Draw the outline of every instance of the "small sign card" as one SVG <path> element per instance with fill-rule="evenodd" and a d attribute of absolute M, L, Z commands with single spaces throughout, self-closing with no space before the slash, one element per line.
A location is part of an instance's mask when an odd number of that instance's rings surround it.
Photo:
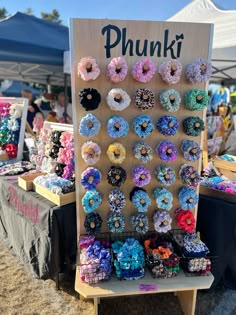
<path fill-rule="evenodd" d="M 157 285 L 155 284 L 139 284 L 139 290 L 142 291 L 147 291 L 145 292 L 150 291 L 157 291 L 158 289 Z"/>

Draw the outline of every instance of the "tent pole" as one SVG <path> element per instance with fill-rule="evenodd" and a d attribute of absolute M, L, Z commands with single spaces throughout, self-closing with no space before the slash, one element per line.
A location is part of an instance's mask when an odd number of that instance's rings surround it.
<path fill-rule="evenodd" d="M 64 114 L 64 120 L 66 124 L 67 118 L 67 113 L 68 97 L 68 79 L 67 81 L 68 76 L 67 73 L 64 73 L 64 87 L 65 101 L 64 112 L 63 116 Z"/>

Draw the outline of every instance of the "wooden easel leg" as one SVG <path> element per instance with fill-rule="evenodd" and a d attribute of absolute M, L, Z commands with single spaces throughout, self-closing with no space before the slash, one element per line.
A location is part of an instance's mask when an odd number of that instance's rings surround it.
<path fill-rule="evenodd" d="M 183 311 L 184 315 L 194 315 L 195 313 L 196 300 L 197 294 L 197 290 L 189 290 L 185 291 L 181 291 L 177 292 L 177 296 L 178 298 Z"/>
<path fill-rule="evenodd" d="M 98 315 L 98 304 L 100 303 L 100 299 L 98 298 L 94 298 L 94 315 Z"/>

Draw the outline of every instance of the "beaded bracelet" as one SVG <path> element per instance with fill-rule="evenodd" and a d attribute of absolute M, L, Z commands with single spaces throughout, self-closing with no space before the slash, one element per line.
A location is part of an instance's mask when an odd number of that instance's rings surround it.
<path fill-rule="evenodd" d="M 111 162 L 115 163 L 116 164 L 120 164 L 125 160 L 126 156 L 126 152 L 125 148 L 121 143 L 115 142 L 111 144 L 110 144 L 107 150 L 107 155 Z"/>
<path fill-rule="evenodd" d="M 178 226 L 182 229 L 188 232 L 194 232 L 196 223 L 195 219 L 191 210 L 188 210 L 176 209 L 176 213 L 175 218 Z"/>
<path fill-rule="evenodd" d="M 197 142 L 196 142 L 192 140 L 183 140 L 181 144 L 181 150 L 183 154 L 185 160 L 190 161 L 195 161 L 199 159 L 201 155 L 202 150 L 200 148 Z"/>
<path fill-rule="evenodd" d="M 119 212 L 125 207 L 126 203 L 126 199 L 124 193 L 118 189 L 112 189 L 114 190 L 110 191 L 108 198 L 108 202 L 110 207 L 113 212 Z"/>
<path fill-rule="evenodd" d="M 153 192 L 153 196 L 156 202 L 158 208 L 166 210 L 170 210 L 172 208 L 173 204 L 173 195 L 165 188 L 155 188 Z"/>
<path fill-rule="evenodd" d="M 139 82 L 146 83 L 150 81 L 153 77 L 156 71 L 156 67 L 154 63 L 148 58 L 143 58 L 143 59 L 136 62 L 133 66 L 132 70 L 132 74 L 133 78 Z"/>
<path fill-rule="evenodd" d="M 84 143 L 81 148 L 81 153 L 82 157 L 86 163 L 86 164 L 91 165 L 96 164 L 96 162 L 100 159 L 101 151 L 101 150 L 98 144 L 93 142 L 94 141 L 88 141 Z"/>
<path fill-rule="evenodd" d="M 186 78 L 188 82 L 192 83 L 205 82 L 209 80 L 212 74 L 212 66 L 210 62 L 203 58 L 199 58 L 194 61 L 191 64 L 187 65 L 186 72 Z"/>
<path fill-rule="evenodd" d="M 138 211 L 139 212 L 147 212 L 148 208 L 151 204 L 151 200 L 148 195 L 146 191 L 144 189 L 135 187 L 130 193 L 130 199 L 133 204 Z"/>
<path fill-rule="evenodd" d="M 126 61 L 123 57 L 115 57 L 117 58 L 113 58 L 108 65 L 107 70 L 107 78 L 113 82 L 118 83 L 118 82 L 122 82 L 126 77 L 128 72 L 128 67 Z"/>
<path fill-rule="evenodd" d="M 86 217 L 84 223 L 85 231 L 89 234 L 99 234 L 101 230 L 102 223 L 103 221 L 101 217 L 98 213 L 94 212 L 86 214 Z"/>
<path fill-rule="evenodd" d="M 182 65 L 179 60 L 175 59 L 171 59 L 170 61 L 162 63 L 159 67 L 159 71 L 158 71 L 162 78 L 162 80 L 168 84 L 175 84 L 179 82 L 181 76 L 182 70 Z"/>
<path fill-rule="evenodd" d="M 128 133 L 129 129 L 129 125 L 128 123 L 123 117 L 119 116 L 113 116 L 111 117 L 110 117 L 107 123 L 107 131 L 109 136 L 113 138 L 126 137 Z"/>
<path fill-rule="evenodd" d="M 153 216 L 154 229 L 159 233 L 167 233 L 171 228 L 172 219 L 170 215 L 167 211 L 163 210 L 159 210 L 155 212 Z"/>
<path fill-rule="evenodd" d="M 109 184 L 113 186 L 121 187 L 124 183 L 125 182 L 127 177 L 126 172 L 122 167 L 118 166 L 111 166 L 111 167 L 108 172 L 107 179 Z"/>
<path fill-rule="evenodd" d="M 111 211 L 108 216 L 107 219 L 107 224 L 110 232 L 115 233 L 120 233 L 124 231 L 125 225 L 125 219 L 123 215 L 119 212 L 115 212 Z"/>
<path fill-rule="evenodd" d="M 141 165 L 134 167 L 132 171 L 132 180 L 136 187 L 142 187 L 149 184 L 151 179 L 151 175 L 149 170 L 143 166 Z"/>
<path fill-rule="evenodd" d="M 203 110 L 208 104 L 208 96 L 205 90 L 204 90 L 195 89 L 187 91 L 184 95 L 184 104 L 187 109 L 191 111 L 199 110 Z"/>
<path fill-rule="evenodd" d="M 160 133 L 166 136 L 172 136 L 176 134 L 177 132 L 178 126 L 179 128 L 179 123 L 177 119 L 173 116 L 162 116 L 157 122 L 157 128 Z"/>
<path fill-rule="evenodd" d="M 89 190 L 91 191 L 86 191 L 86 192 L 82 199 L 82 205 L 84 209 L 85 213 L 89 213 L 94 211 L 95 210 L 101 205 L 102 201 L 102 196 L 98 191 L 94 190 Z"/>
<path fill-rule="evenodd" d="M 154 170 L 154 174 L 159 183 L 164 186 L 169 186 L 173 184 L 175 182 L 176 178 L 175 172 L 174 169 L 168 166 L 164 165 L 160 165 Z"/>
<path fill-rule="evenodd" d="M 129 106 L 131 101 L 130 97 L 127 93 L 127 92 L 120 88 L 115 88 L 111 90 L 110 90 L 106 98 L 108 106 L 109 106 L 111 110 L 117 111 L 121 111 L 125 109 Z"/>
<path fill-rule="evenodd" d="M 152 160 L 153 156 L 153 151 L 151 147 L 151 146 L 144 142 L 140 141 L 141 142 L 137 142 L 134 147 L 133 150 L 135 158 L 136 158 L 140 161 L 144 163 L 146 163 Z"/>
<path fill-rule="evenodd" d="M 101 127 L 101 123 L 100 122 L 94 114 L 89 113 L 81 119 L 79 128 L 79 132 L 81 136 L 87 137 L 91 137 L 96 136 L 99 132 Z"/>
<path fill-rule="evenodd" d="M 179 192 L 178 197 L 179 202 L 180 206 L 183 210 L 186 210 L 194 208 L 198 202 L 199 198 L 196 192 L 193 188 L 189 187 L 182 187 Z"/>
<path fill-rule="evenodd" d="M 170 112 L 174 112 L 178 111 L 181 103 L 181 98 L 179 92 L 173 89 L 166 89 L 168 90 L 164 90 L 160 93 L 159 97 L 162 108 Z"/>
<path fill-rule="evenodd" d="M 195 137 L 199 136 L 204 129 L 204 123 L 202 119 L 198 117 L 192 116 L 189 117 L 183 120 L 183 127 L 184 133 L 190 136 L 194 136 Z"/>
<path fill-rule="evenodd" d="M 141 88 L 137 90 L 135 94 L 135 104 L 137 108 L 143 111 L 154 108 L 155 103 L 155 99 L 154 94 L 151 90 L 143 88 Z"/>
<path fill-rule="evenodd" d="M 51 142 L 56 145 L 59 146 L 61 145 L 60 138 L 62 134 L 62 131 L 60 131 L 54 130 L 53 132 L 52 130 L 51 137 Z"/>
<path fill-rule="evenodd" d="M 86 88 L 82 90 L 81 90 L 79 94 L 80 99 L 80 103 L 85 110 L 87 111 L 91 111 L 97 109 L 101 101 L 101 96 L 99 92 L 96 89 L 92 88 Z"/>
<path fill-rule="evenodd" d="M 83 57 L 78 64 L 78 74 L 81 78 L 81 79 L 85 81 L 94 80 L 99 76 L 100 72 L 100 70 L 96 62 L 96 59 L 92 57 Z"/>
<path fill-rule="evenodd" d="M 133 129 L 136 135 L 142 138 L 146 138 L 152 133 L 154 129 L 154 125 L 150 117 L 145 115 L 140 115 L 135 118 L 133 122 Z"/>
<path fill-rule="evenodd" d="M 180 178 L 182 181 L 182 183 L 188 185 L 186 186 L 191 186 L 195 187 L 199 184 L 200 180 L 200 176 L 195 168 L 191 165 L 183 164 L 180 168 L 179 174 Z"/>
<path fill-rule="evenodd" d="M 138 233 L 143 234 L 147 233 L 149 229 L 149 225 L 148 218 L 144 213 L 138 213 L 130 217 L 130 223 L 135 231 Z"/>
<path fill-rule="evenodd" d="M 88 167 L 85 171 L 82 172 L 81 177 L 81 181 L 80 181 L 83 188 L 87 190 L 91 190 L 96 189 L 97 185 L 101 182 L 102 176 L 101 172 L 97 169 L 92 167 Z"/>
<path fill-rule="evenodd" d="M 177 158 L 177 149 L 174 143 L 170 141 L 161 141 L 158 146 L 157 145 L 156 151 L 159 156 L 161 160 L 163 160 L 167 162 L 171 162 L 176 160 Z"/>

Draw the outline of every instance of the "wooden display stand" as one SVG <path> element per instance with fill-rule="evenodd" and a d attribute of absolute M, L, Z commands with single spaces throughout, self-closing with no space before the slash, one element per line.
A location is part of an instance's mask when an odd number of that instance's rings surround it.
<path fill-rule="evenodd" d="M 103 180 L 98 187 L 98 191 L 102 192 L 103 201 L 97 212 L 102 216 L 103 221 L 102 232 L 107 232 L 106 219 L 109 212 L 108 201 L 108 194 L 113 187 L 108 184 L 106 179 L 108 171 L 112 164 L 108 158 L 106 152 L 109 145 L 114 142 L 121 142 L 126 147 L 126 158 L 121 166 L 127 171 L 127 180 L 121 188 L 126 197 L 126 207 L 121 211 L 126 220 L 125 231 L 133 231 L 129 221 L 130 216 L 137 213 L 129 199 L 129 194 L 134 186 L 131 176 L 132 166 L 143 164 L 134 158 L 132 150 L 135 143 L 144 140 L 135 135 L 132 129 L 132 122 L 135 117 L 143 114 L 151 117 L 155 125 L 158 119 L 165 115 L 172 115 L 177 118 L 180 124 L 177 135 L 170 137 L 165 137 L 156 130 L 145 140 L 154 150 L 153 160 L 144 165 L 150 170 L 152 177 L 150 184 L 144 187 L 150 196 L 158 184 L 153 174 L 155 168 L 161 164 L 166 164 L 155 154 L 155 149 L 161 140 L 169 140 L 174 142 L 178 149 L 178 156 L 177 161 L 168 164 L 175 169 L 177 175 L 182 164 L 186 163 L 181 153 L 180 146 L 183 139 L 191 139 L 197 141 L 202 147 L 203 137 L 189 137 L 184 134 L 182 127 L 182 120 L 190 116 L 197 116 L 205 120 L 205 111 L 189 111 L 184 107 L 183 100 L 184 93 L 191 89 L 207 89 L 206 83 L 201 83 L 192 85 L 187 83 L 185 79 L 186 65 L 200 57 L 210 60 L 213 26 L 208 24 L 133 21 L 72 19 L 70 27 L 71 63 L 72 74 L 73 106 L 75 145 L 76 167 L 77 227 L 78 239 L 85 233 L 84 225 L 85 215 L 81 201 L 85 191 L 80 184 L 81 173 L 88 167 L 81 156 L 81 147 L 84 142 L 91 140 L 99 144 L 102 152 L 100 159 L 95 165 L 102 173 Z M 182 272 L 176 278 L 163 280 L 159 279 L 154 279 L 146 272 L 145 278 L 137 281 L 121 281 L 114 279 L 105 283 L 99 283 L 95 285 L 90 285 L 80 282 L 79 269 L 77 271 L 75 288 L 84 298 L 93 298 L 95 303 L 95 313 L 98 313 L 97 303 L 101 297 L 110 297 L 126 295 L 167 292 L 176 291 L 185 315 L 194 315 L 197 289 L 209 288 L 213 280 L 213 276 L 186 278 Z M 163 82 L 157 72 L 152 80 L 146 84 L 135 81 L 132 77 L 131 72 L 133 64 L 145 56 L 150 57 L 158 67 L 163 61 L 167 61 L 173 58 L 179 58 L 183 66 L 183 70 L 180 82 L 173 86 L 169 86 Z M 80 104 L 79 91 L 85 88 L 96 88 L 101 95 L 102 100 L 98 108 L 92 112 L 100 121 L 102 126 L 98 136 L 88 138 L 82 137 L 79 133 L 79 127 L 80 121 L 87 113 Z M 130 96 L 132 101 L 128 108 L 120 112 L 111 111 L 106 102 L 106 96 L 112 88 L 123 88 Z M 106 76 L 107 66 L 111 59 L 123 55 L 128 65 L 128 74 L 124 81 L 117 83 L 110 82 Z M 112 139 L 107 135 L 106 124 L 111 115 L 120 115 L 128 121 L 130 128 L 128 135 L 124 138 Z M 94 81 L 84 81 L 78 77 L 78 64 L 81 58 L 91 56 L 95 58 L 101 71 L 99 77 Z M 182 101 L 179 111 L 170 114 L 162 108 L 159 102 L 159 92 L 169 88 L 174 88 L 180 93 Z M 156 101 L 153 110 L 142 112 L 136 108 L 133 100 L 135 92 L 138 88 L 148 88 L 154 92 Z M 173 208 L 169 212 L 174 218 L 174 209 L 179 208 L 177 195 L 182 183 L 178 177 L 175 184 L 167 188 L 174 196 Z M 142 292 L 138 290 L 138 283 L 156 283 L 159 289 L 151 292 Z M 151 217 L 157 207 L 154 198 L 147 213 L 149 220 L 150 231 L 154 229 Z M 196 169 L 201 170 L 201 160 L 191 163 Z M 197 206 L 192 212 L 197 216 Z"/>

